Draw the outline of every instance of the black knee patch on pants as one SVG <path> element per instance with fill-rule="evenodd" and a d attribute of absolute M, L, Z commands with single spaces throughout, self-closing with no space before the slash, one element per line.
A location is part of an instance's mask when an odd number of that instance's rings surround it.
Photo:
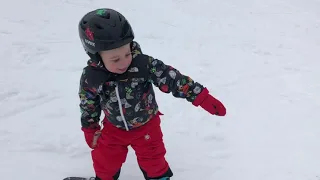
<path fill-rule="evenodd" d="M 113 176 L 113 178 L 114 180 L 118 180 L 118 179 L 120 175 L 121 169 Z"/>
<path fill-rule="evenodd" d="M 113 176 L 113 178 L 114 180 L 118 180 L 118 179 L 120 175 L 121 169 Z M 97 175 L 95 179 L 96 180 L 101 180 L 101 177 L 100 179 Z"/>
<path fill-rule="evenodd" d="M 169 168 L 166 173 L 165 173 L 162 175 L 158 177 L 148 177 L 146 172 L 140 167 L 141 170 L 145 179 L 146 180 L 155 179 L 159 179 L 165 177 L 172 177 L 173 176 L 173 172 L 171 170 L 169 166 Z"/>

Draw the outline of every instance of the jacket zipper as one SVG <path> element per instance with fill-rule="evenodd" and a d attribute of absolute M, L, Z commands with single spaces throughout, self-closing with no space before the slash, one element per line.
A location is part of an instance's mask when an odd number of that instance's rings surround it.
<path fill-rule="evenodd" d="M 116 94 L 118 102 L 120 112 L 122 120 L 124 124 L 127 131 L 129 131 L 129 129 L 123 113 L 121 100 L 120 97 L 118 87 L 118 85 L 116 85 L 115 91 L 116 89 Z"/>

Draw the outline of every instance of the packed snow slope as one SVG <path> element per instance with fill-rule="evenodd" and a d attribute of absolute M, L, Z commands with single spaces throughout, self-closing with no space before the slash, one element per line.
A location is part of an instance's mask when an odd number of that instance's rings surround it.
<path fill-rule="evenodd" d="M 212 94 L 221 100 L 227 106 L 227 117 L 212 116 L 200 108 L 196 108 L 184 100 L 156 91 L 161 110 L 164 114 L 162 124 L 167 151 L 167 158 L 175 174 L 173 179 L 178 180 L 206 179 L 211 180 L 312 180 L 320 179 L 320 55 L 320 0 L 245 0 L 241 1 L 231 0 L 218 1 L 212 0 L 166 0 L 156 1 L 140 0 L 136 1 L 122 0 L 10 0 L 0 6 L 0 149 L 0 174 L 2 178 L 13 180 L 59 180 L 66 176 L 93 176 L 91 157 L 80 128 L 79 100 L 77 95 L 80 76 L 88 58 L 84 52 L 78 37 L 77 24 L 82 15 L 96 8 L 105 7 L 117 9 L 129 19 L 135 31 L 136 37 L 144 52 L 173 66 L 209 88 Z M 131 149 L 121 175 L 122 180 L 142 180 L 142 174 L 137 165 L 134 153 Z"/>

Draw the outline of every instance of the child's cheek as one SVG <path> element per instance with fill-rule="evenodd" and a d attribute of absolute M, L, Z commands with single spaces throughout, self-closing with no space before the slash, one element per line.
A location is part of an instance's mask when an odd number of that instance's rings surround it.
<path fill-rule="evenodd" d="M 130 65 L 132 62 L 132 57 L 130 57 L 127 62 L 127 66 L 131 66 Z"/>
<path fill-rule="evenodd" d="M 111 72 L 116 72 L 117 71 L 117 67 L 115 63 L 108 63 L 106 66 L 107 70 Z"/>

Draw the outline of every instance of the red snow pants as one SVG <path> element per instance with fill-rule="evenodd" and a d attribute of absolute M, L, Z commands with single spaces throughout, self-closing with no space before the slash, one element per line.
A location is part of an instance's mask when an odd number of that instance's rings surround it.
<path fill-rule="evenodd" d="M 157 115 L 146 124 L 136 129 L 128 131 L 117 128 L 111 124 L 106 119 L 104 122 L 104 127 L 98 140 L 97 147 L 91 151 L 93 165 L 96 175 L 102 180 L 113 180 L 113 176 L 121 169 L 122 165 L 126 160 L 129 144 L 133 149 L 137 157 L 138 164 L 142 170 L 146 172 L 147 176 L 151 178 L 160 176 L 168 172 L 169 166 L 165 158 L 166 150 L 163 141 L 163 136 L 160 125 L 160 117 Z"/>

